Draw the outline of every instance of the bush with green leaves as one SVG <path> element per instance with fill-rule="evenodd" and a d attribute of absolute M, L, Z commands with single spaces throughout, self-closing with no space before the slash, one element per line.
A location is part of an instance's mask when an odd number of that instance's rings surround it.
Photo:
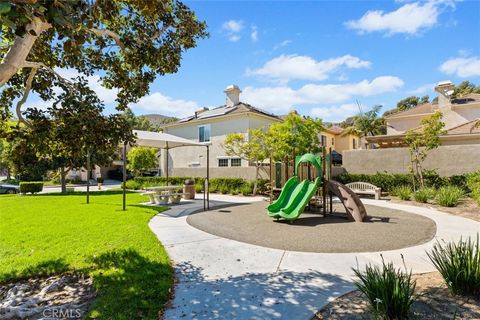
<path fill-rule="evenodd" d="M 476 171 L 468 175 L 466 180 L 466 184 L 470 192 L 470 195 L 477 203 L 480 207 L 480 171 Z"/>
<path fill-rule="evenodd" d="M 410 308 L 416 298 L 415 292 L 416 283 L 412 278 L 411 272 L 404 271 L 400 269 L 396 269 L 392 262 L 386 264 L 382 259 L 382 266 L 373 266 L 369 264 L 365 267 L 365 271 L 362 271 L 358 268 L 353 270 L 358 279 L 354 281 L 358 289 L 366 296 L 375 317 L 381 319 L 408 319 Z"/>
<path fill-rule="evenodd" d="M 448 287 L 454 294 L 465 295 L 470 295 L 474 297 L 480 297 L 480 247 L 479 234 L 477 234 L 476 241 L 469 238 L 465 241 L 461 239 L 456 243 L 452 242 L 448 243 L 442 243 L 437 241 L 431 251 L 426 253 L 436 268 L 440 273 L 444 279 Z"/>
<path fill-rule="evenodd" d="M 43 189 L 44 183 L 40 181 L 35 181 L 33 182 L 20 182 L 19 188 L 21 193 L 24 194 L 30 193 L 33 194 L 41 192 Z"/>
<path fill-rule="evenodd" d="M 457 206 L 460 201 L 464 195 L 464 191 L 458 187 L 452 186 L 446 186 L 439 189 L 438 189 L 436 197 L 436 202 L 440 205 L 446 207 L 452 207 Z"/>
<path fill-rule="evenodd" d="M 241 192 L 243 196 L 248 196 L 252 195 L 253 191 L 253 186 L 250 184 L 245 184 L 240 188 L 240 192 Z"/>
<path fill-rule="evenodd" d="M 421 188 L 413 193 L 413 197 L 415 200 L 416 201 L 422 203 L 426 203 L 430 200 L 436 199 L 435 198 L 436 194 L 436 190 L 434 188 L 428 187 L 423 187 L 425 188 Z"/>
<path fill-rule="evenodd" d="M 142 189 L 142 184 L 134 180 L 128 180 L 126 183 L 126 188 L 130 190 L 138 190 Z"/>
<path fill-rule="evenodd" d="M 391 190 L 391 194 L 398 197 L 402 200 L 408 201 L 411 200 L 412 195 L 412 191 L 411 187 L 406 185 L 402 185 L 394 188 Z"/>

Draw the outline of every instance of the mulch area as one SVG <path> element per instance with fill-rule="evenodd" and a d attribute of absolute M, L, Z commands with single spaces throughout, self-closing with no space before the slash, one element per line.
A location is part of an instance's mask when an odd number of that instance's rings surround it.
<path fill-rule="evenodd" d="M 381 199 L 390 199 L 391 202 L 409 205 L 422 207 L 433 208 L 439 211 L 466 218 L 474 220 L 480 222 L 480 208 L 474 200 L 470 198 L 465 198 L 460 202 L 458 206 L 454 207 L 445 207 L 437 205 L 433 203 L 421 203 L 414 201 L 408 201 L 400 200 L 399 198 L 391 196 L 391 197 Z"/>
<path fill-rule="evenodd" d="M 323 217 L 320 213 L 304 212 L 298 219 L 291 223 L 281 219 L 277 221 L 267 215 L 266 208 L 269 202 L 255 202 L 250 204 L 234 205 L 219 209 L 197 213 L 189 216 L 187 222 L 198 229 L 222 237 L 265 247 L 294 251 L 334 253 L 361 252 L 371 252 L 398 249 L 421 244 L 430 241 L 436 233 L 436 225 L 431 219 L 418 215 L 399 210 L 370 205 L 365 206 L 369 217 L 366 222 L 360 223 L 349 221 L 345 213 L 345 209 L 341 203 L 334 203 L 333 208 L 334 214 Z"/>
<path fill-rule="evenodd" d="M 441 275 L 437 272 L 414 275 L 413 277 L 416 281 L 416 292 L 419 296 L 416 302 L 412 305 L 411 312 L 413 319 L 466 319 L 480 319 L 480 300 L 452 295 L 446 286 Z M 334 300 L 317 313 L 311 320 L 323 319 L 336 320 L 373 319 L 366 297 L 360 291 L 353 291 Z"/>

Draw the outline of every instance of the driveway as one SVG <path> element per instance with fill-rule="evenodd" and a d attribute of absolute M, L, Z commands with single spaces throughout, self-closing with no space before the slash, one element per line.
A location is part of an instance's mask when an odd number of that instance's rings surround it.
<path fill-rule="evenodd" d="M 186 221 L 187 216 L 202 207 L 202 201 L 197 201 L 184 206 L 180 205 L 154 217 L 150 222 L 149 226 L 165 247 L 174 263 L 177 279 L 172 306 L 165 311 L 166 319 L 296 319 L 309 319 L 327 303 L 337 297 L 354 289 L 352 268 L 358 265 L 363 266 L 367 263 L 381 264 L 381 253 L 386 261 L 392 261 L 399 267 L 403 266 L 401 255 L 405 258 L 405 265 L 415 273 L 435 271 L 424 251 L 431 249 L 435 239 L 424 244 L 402 249 L 382 252 L 352 253 L 313 253 L 289 251 L 262 247 L 219 237 L 199 230 L 189 225 Z M 365 204 L 401 210 L 421 215 L 434 220 L 437 226 L 436 239 L 457 240 L 461 237 L 474 236 L 480 229 L 480 223 L 467 219 L 446 214 L 433 209 L 416 207 L 380 201 L 363 199 Z M 249 198 L 213 195 L 211 208 L 231 203 L 241 203 L 263 200 L 259 198 Z"/>

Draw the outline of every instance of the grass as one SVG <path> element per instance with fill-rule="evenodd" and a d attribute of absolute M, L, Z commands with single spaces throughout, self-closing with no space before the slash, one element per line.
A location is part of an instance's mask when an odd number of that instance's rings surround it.
<path fill-rule="evenodd" d="M 437 241 L 432 250 L 426 253 L 434 265 L 441 274 L 450 290 L 455 294 L 464 295 L 470 295 L 474 297 L 480 298 L 480 245 L 479 234 L 477 234 L 476 240 L 469 238 L 466 241 L 461 239 L 458 243 L 449 242 L 443 244 Z"/>
<path fill-rule="evenodd" d="M 413 193 L 413 198 L 414 196 L 415 201 L 422 203 L 426 203 L 430 200 L 432 200 L 435 198 L 436 194 L 436 190 L 433 188 L 427 187 L 423 187 L 425 188 L 420 188 L 420 189 Z"/>
<path fill-rule="evenodd" d="M 367 265 L 364 272 L 358 269 L 353 270 L 358 279 L 354 283 L 360 291 L 367 297 L 371 308 L 376 319 L 408 319 L 411 306 L 417 297 L 414 294 L 416 283 L 412 278 L 411 272 L 402 271 L 401 269 L 396 269 L 391 262 L 387 264 L 384 262 L 382 256 L 382 267 L 377 266 Z"/>
<path fill-rule="evenodd" d="M 461 189 L 457 187 L 453 186 L 444 186 L 446 187 L 442 187 L 437 191 L 436 200 L 439 205 L 446 207 L 456 207 L 464 195 L 464 191 Z"/>
<path fill-rule="evenodd" d="M 122 211 L 122 196 L 120 192 L 96 192 L 91 195 L 90 204 L 85 204 L 85 194 L 20 196 L 16 195 L 0 196 L 0 283 L 22 278 L 55 274 L 69 271 L 85 273 L 93 277 L 95 287 L 98 292 L 96 300 L 89 313 L 89 318 L 104 319 L 156 319 L 168 298 L 168 293 L 173 281 L 173 274 L 168 257 L 164 249 L 147 225 L 149 220 L 158 212 L 165 209 L 138 205 L 144 198 L 135 193 L 128 193 L 127 198 L 128 207 L 126 212 Z"/>
<path fill-rule="evenodd" d="M 392 189 L 391 194 L 395 196 L 397 196 L 402 200 L 408 201 L 411 200 L 412 193 L 412 189 L 408 186 L 404 185 L 405 186 L 399 186 Z"/>

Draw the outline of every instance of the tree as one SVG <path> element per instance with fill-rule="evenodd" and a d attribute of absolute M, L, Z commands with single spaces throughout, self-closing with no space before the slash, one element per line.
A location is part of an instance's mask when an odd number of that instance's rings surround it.
<path fill-rule="evenodd" d="M 480 93 L 480 86 L 476 86 L 476 85 L 467 80 L 454 87 L 454 91 L 451 97 L 452 99 L 459 98 L 460 98 L 465 95 L 471 93 Z"/>
<path fill-rule="evenodd" d="M 267 143 L 267 136 L 263 129 L 250 129 L 248 132 L 248 138 L 244 135 L 240 133 L 232 133 L 227 135 L 223 145 L 227 155 L 232 156 L 236 156 L 242 159 L 246 160 L 255 164 L 256 171 L 253 192 L 255 196 L 257 192 L 257 186 L 260 175 L 260 168 L 264 160 L 268 158 L 269 155 Z"/>
<path fill-rule="evenodd" d="M 414 176 L 420 187 L 424 187 L 423 171 L 422 164 L 427 156 L 429 151 L 439 147 L 440 145 L 440 135 L 447 133 L 443 128 L 445 124 L 441 120 L 443 116 L 441 112 L 437 111 L 432 115 L 426 118 L 421 121 L 422 128 L 419 130 L 411 129 L 406 132 L 405 141 L 408 144 L 411 157 L 412 169 Z"/>
<path fill-rule="evenodd" d="M 130 108 L 126 108 L 121 114 L 123 118 L 127 121 L 134 130 L 140 130 L 158 132 L 161 130 L 160 126 L 152 124 L 146 117 L 142 116 L 136 116 Z"/>
<path fill-rule="evenodd" d="M 345 133 L 355 134 L 361 137 L 373 136 L 377 135 L 386 134 L 386 129 L 383 117 L 378 117 L 379 112 L 382 107 L 381 105 L 377 105 L 367 112 L 357 115 L 353 117 L 353 125 L 346 129 Z"/>
<path fill-rule="evenodd" d="M 141 175 L 143 171 L 156 167 L 157 167 L 158 163 L 157 155 L 157 151 L 155 148 L 141 147 L 134 147 L 128 152 L 127 157 L 128 163 L 126 167 L 136 175 Z"/>
<path fill-rule="evenodd" d="M 55 100 L 58 92 L 52 88 L 59 87 L 65 91 L 72 91 L 75 87 L 71 80 L 65 79 L 57 72 L 58 68 L 71 68 L 85 75 L 101 74 L 101 82 L 104 87 L 117 90 L 117 108 L 122 111 L 129 104 L 148 94 L 150 85 L 157 76 L 176 72 L 180 65 L 182 54 L 187 50 L 196 46 L 198 39 L 208 36 L 205 22 L 198 21 L 196 14 L 180 1 L 167 0 L 11 0 L 0 4 L 1 39 L 0 54 L 3 58 L 0 67 L 0 102 L 2 119 L 6 119 L 14 100 L 19 99 L 16 105 L 16 111 L 19 121 L 24 121 L 21 109 L 31 91 L 36 92 L 45 101 Z"/>
<path fill-rule="evenodd" d="M 107 116 L 103 115 L 103 104 L 89 87 L 86 82 L 80 81 L 75 87 L 74 91 L 62 93 L 54 104 L 45 110 L 30 108 L 25 113 L 25 118 L 29 125 L 18 124 L 15 129 L 7 134 L 7 140 L 13 144 L 13 157 L 17 171 L 22 172 L 31 167 L 39 167 L 46 170 L 59 170 L 62 188 L 62 192 L 66 192 L 66 182 L 65 177 L 70 169 L 86 167 L 87 157 L 89 155 L 92 165 L 109 165 L 115 159 L 120 144 L 124 142 L 130 143 L 134 140 L 131 128 L 126 121 L 117 114 Z M 39 178 L 37 173 L 35 178 Z"/>
<path fill-rule="evenodd" d="M 386 111 L 383 115 L 384 117 L 390 115 L 411 109 L 415 107 L 420 104 L 422 104 L 429 103 L 430 99 L 428 95 L 426 95 L 421 97 L 413 96 L 408 97 L 401 100 L 397 103 L 396 108 L 389 110 Z"/>
<path fill-rule="evenodd" d="M 285 165 L 285 178 L 288 178 L 288 169 L 289 159 L 295 162 L 295 156 L 307 153 L 319 153 L 322 149 L 320 141 L 320 135 L 324 128 L 321 120 L 308 117 L 303 117 L 292 111 L 285 117 L 283 122 L 272 124 L 267 133 L 267 145 L 273 159 L 283 161 Z"/>

